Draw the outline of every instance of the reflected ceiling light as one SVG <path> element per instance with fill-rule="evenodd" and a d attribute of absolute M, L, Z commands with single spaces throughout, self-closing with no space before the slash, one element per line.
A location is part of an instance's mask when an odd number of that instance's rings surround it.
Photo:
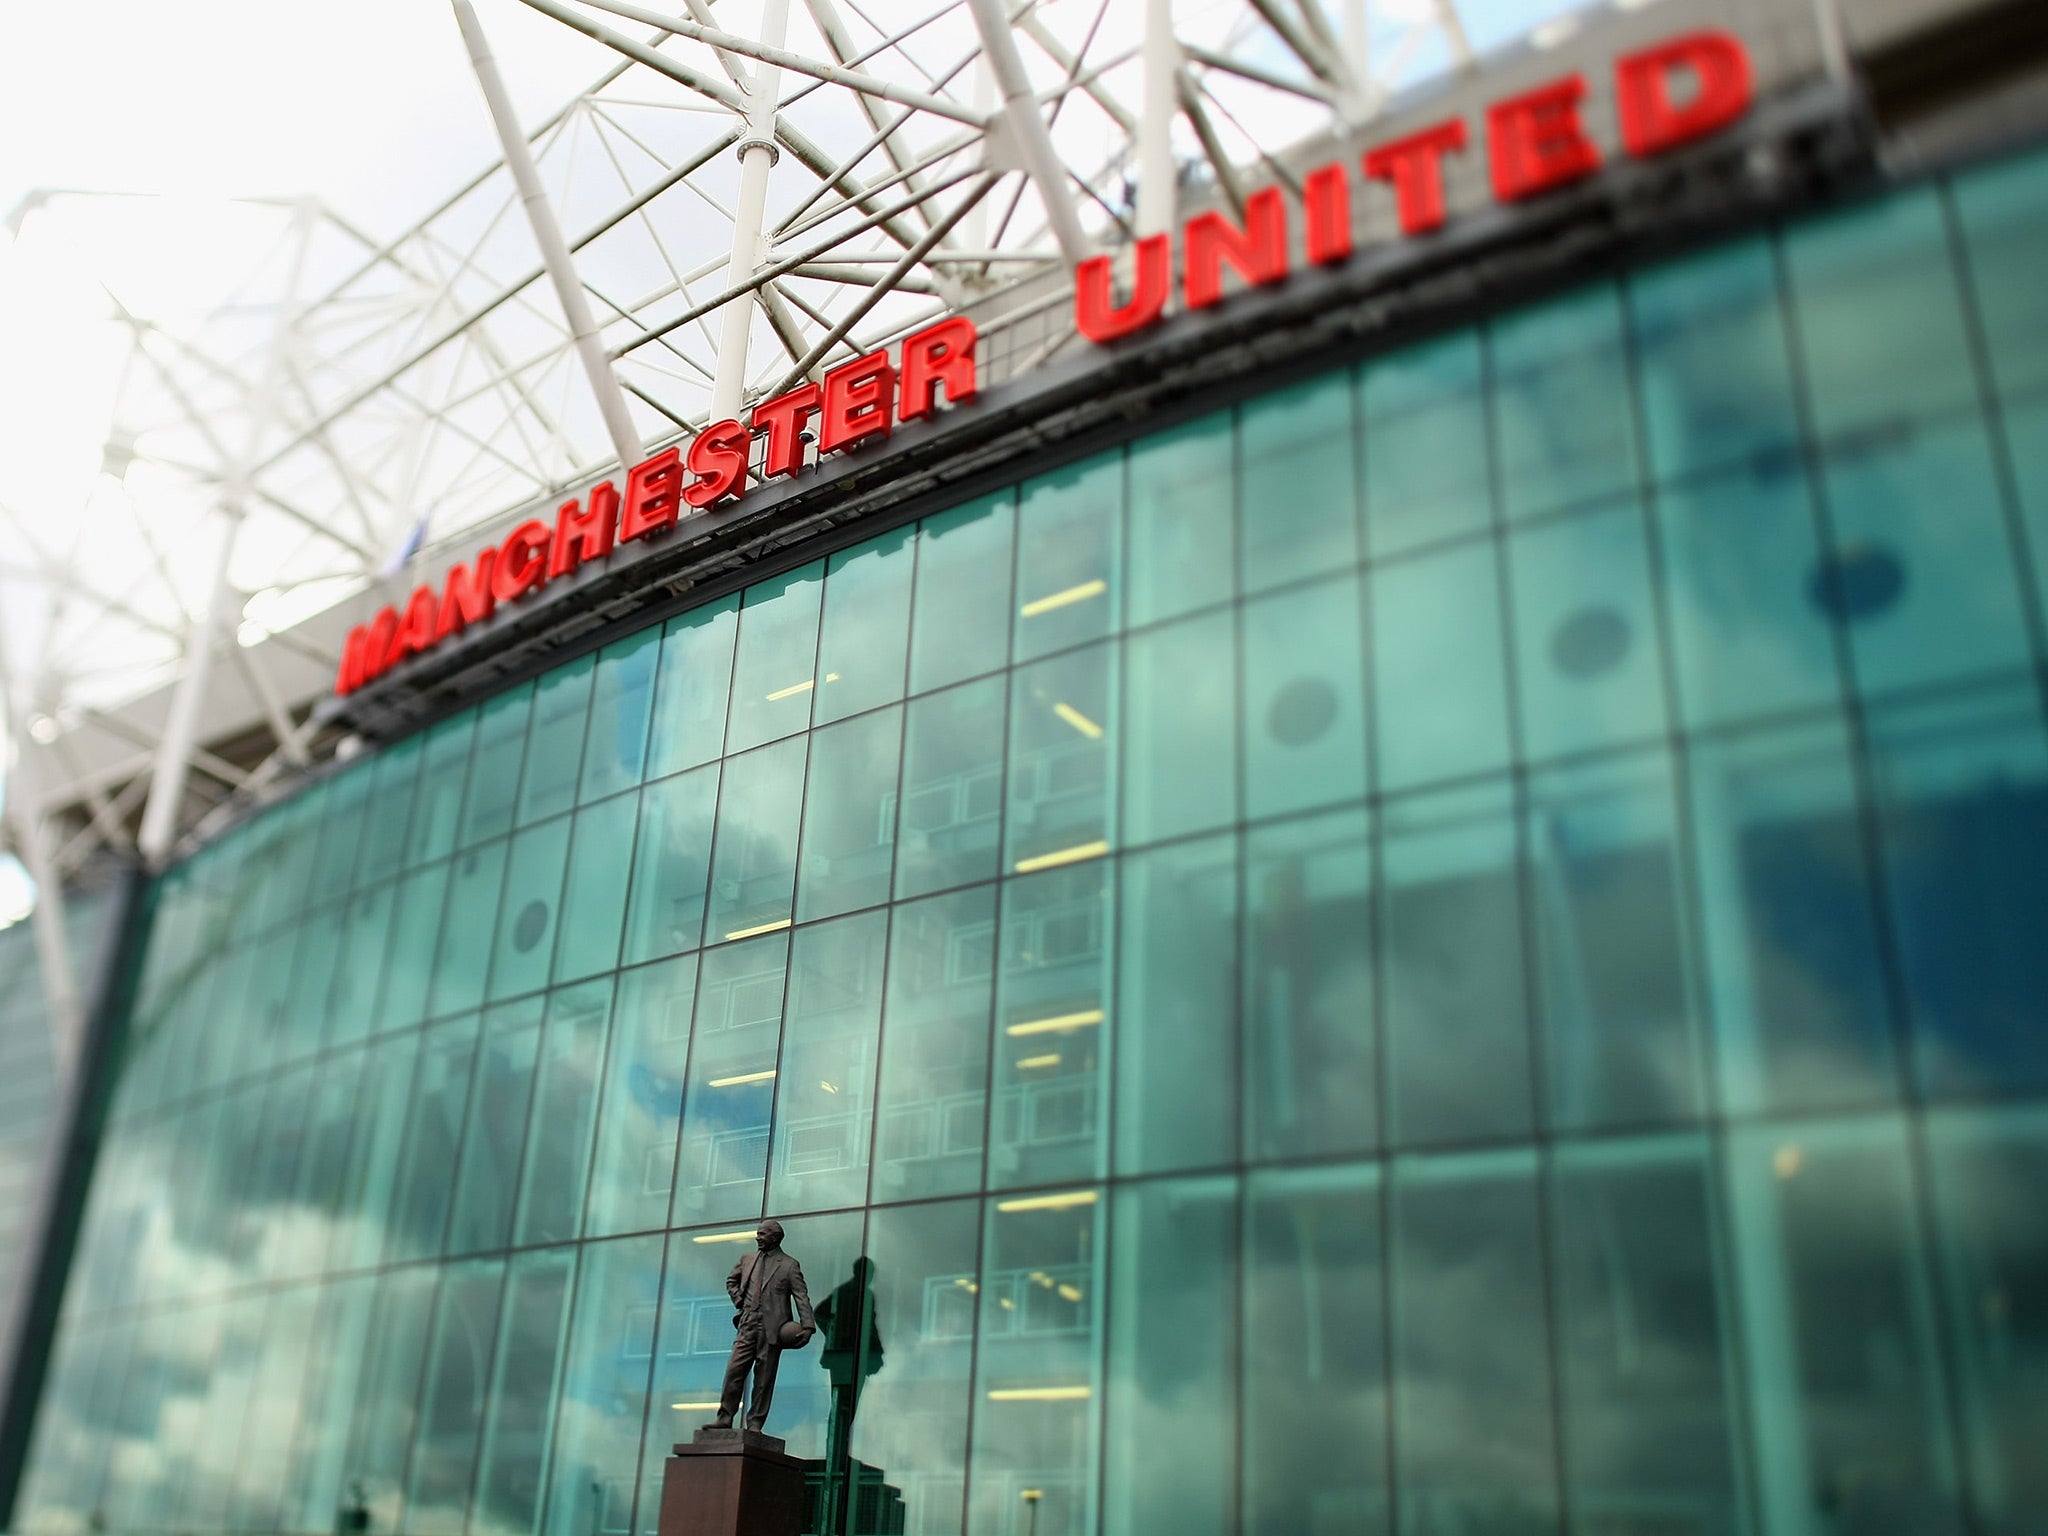
<path fill-rule="evenodd" d="M 1059 702 L 1054 705 L 1053 712 L 1063 721 L 1089 740 L 1100 740 L 1104 733 L 1103 727 L 1067 703 Z"/>
<path fill-rule="evenodd" d="M 799 683 L 768 693 L 765 698 L 769 702 L 777 702 L 814 688 L 815 679 L 807 679 Z"/>
<path fill-rule="evenodd" d="M 1012 1037 L 1025 1037 L 1048 1033 L 1065 1032 L 1100 1025 L 1106 1016 L 1100 1008 L 1067 1013 L 1008 1025 L 1004 1033 Z"/>
<path fill-rule="evenodd" d="M 830 1094 L 836 1095 L 840 1093 L 840 1088 L 828 1080 L 819 1080 L 819 1087 L 824 1091 Z"/>
<path fill-rule="evenodd" d="M 998 1201 L 997 1210 L 1003 1213 L 1066 1209 L 1096 1204 L 1100 1193 L 1094 1190 L 1074 1190 L 1045 1195 L 1021 1197 Z"/>
<path fill-rule="evenodd" d="M 1038 1070 L 1057 1066 L 1062 1060 L 1061 1054 L 1056 1052 L 1021 1059 L 1016 1063 L 1020 1070 Z"/>
<path fill-rule="evenodd" d="M 758 936 L 790 927 L 792 919 L 785 918 L 725 933 L 726 941 L 734 941 Z"/>
<path fill-rule="evenodd" d="M 978 1294 L 979 1288 L 977 1283 L 966 1277 L 956 1277 L 954 1281 L 956 1287 L 963 1288 L 971 1294 Z"/>
<path fill-rule="evenodd" d="M 1092 1397 L 1092 1386 L 1074 1386 L 992 1389 L 987 1395 L 991 1402 L 1037 1402 L 1086 1400 Z"/>
<path fill-rule="evenodd" d="M 1015 873 L 1031 873 L 1097 857 L 1109 851 L 1110 845 L 1105 839 L 1091 842 L 1020 860 L 1015 864 Z"/>
<path fill-rule="evenodd" d="M 722 1403 L 716 1399 L 707 1401 L 680 1401 L 672 1403 L 672 1409 L 680 1411 L 716 1411 L 722 1407 Z"/>
<path fill-rule="evenodd" d="M 708 1087 L 721 1088 L 772 1080 L 778 1075 L 775 1068 L 760 1071 L 735 1075 L 709 1080 Z"/>
<path fill-rule="evenodd" d="M 701 1234 L 693 1237 L 692 1241 L 697 1244 L 714 1244 L 754 1240 L 756 1233 L 755 1228 L 725 1232 Z"/>
<path fill-rule="evenodd" d="M 1020 608 L 1021 616 L 1029 618 L 1096 597 L 1106 591 L 1106 581 L 1097 578 L 1025 603 Z"/>
<path fill-rule="evenodd" d="M 1062 1283 L 1057 1288 L 1058 1295 L 1070 1302 L 1078 1304 L 1082 1299 L 1083 1293 L 1079 1287 L 1071 1283 Z"/>
<path fill-rule="evenodd" d="M 1790 1179 L 1801 1171 L 1804 1160 L 1803 1151 L 1797 1144 L 1787 1143 L 1776 1149 L 1772 1161 L 1773 1171 L 1780 1180 Z"/>
<path fill-rule="evenodd" d="M 1013 1300 L 1007 1297 L 1000 1297 L 999 1304 L 1002 1309 L 1008 1311 L 1015 1311 L 1015 1305 Z"/>

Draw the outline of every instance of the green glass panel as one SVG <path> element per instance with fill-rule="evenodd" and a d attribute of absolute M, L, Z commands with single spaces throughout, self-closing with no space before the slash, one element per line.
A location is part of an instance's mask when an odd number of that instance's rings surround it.
<path fill-rule="evenodd" d="M 1605 283 L 1507 316 L 1492 324 L 1494 418 L 1503 512 L 1512 519 L 1593 502 L 1635 489 L 1637 475 L 1635 429 L 1618 294 Z"/>
<path fill-rule="evenodd" d="M 578 801 L 592 801 L 638 784 L 645 774 L 648 751 L 649 724 L 653 708 L 657 666 L 661 653 L 662 631 L 649 628 L 605 648 L 598 656 L 587 730 L 584 742 Z"/>
<path fill-rule="evenodd" d="M 283 1062 L 299 1061 L 320 1050 L 335 973 L 340 960 L 345 908 L 339 905 L 311 912 L 300 926 L 298 947 L 293 960 L 292 1003 L 280 1035 L 277 1059 Z M 243 1075 L 247 1064 L 218 1048 L 211 1053 L 212 1079 L 217 1084 Z"/>
<path fill-rule="evenodd" d="M 1953 199 L 1968 251 L 1969 273 L 1997 388 L 2009 395 L 2048 384 L 2048 298 L 2039 279 L 2039 256 L 2044 238 L 2048 238 L 2048 159 L 2037 150 L 1983 167 L 1956 179 Z"/>
<path fill-rule="evenodd" d="M 996 877 L 1000 864 L 1004 716 L 1007 688 L 1003 678 L 992 677 L 912 700 L 907 707 L 896 869 L 896 897 L 906 898 Z"/>
<path fill-rule="evenodd" d="M 1378 787 L 1389 793 L 1446 779 L 1504 769 L 1508 761 L 1507 704 L 1496 553 L 1489 543 L 1477 544 L 1377 568 L 1370 581 L 1371 644 Z"/>
<path fill-rule="evenodd" d="M 893 708 L 875 711 L 813 733 L 810 776 L 805 799 L 796 918 L 806 922 L 888 901 L 895 845 L 898 768 L 903 725 L 902 711 Z"/>
<path fill-rule="evenodd" d="M 1222 1166 L 1236 1160 L 1238 1026 L 1235 1003 L 1238 860 L 1236 839 L 1225 835 L 1125 857 L 1121 871 L 1115 1016 L 1116 1170 L 1123 1175 Z"/>
<path fill-rule="evenodd" d="M 560 1378 L 546 1508 L 540 1529 L 547 1536 L 622 1536 L 632 1530 L 632 1508 L 643 1418 L 648 1409 L 654 1331 L 659 1301 L 663 1239 L 652 1236 L 587 1246 L 581 1250 L 574 1305 Z"/>
<path fill-rule="evenodd" d="M 319 1298 L 319 1287 L 300 1286 L 275 1294 L 268 1309 L 260 1352 L 250 1374 L 247 1411 L 234 1468 L 234 1482 L 225 1529 L 264 1532 L 277 1530 L 284 1491 L 274 1472 L 288 1457 L 297 1421 L 296 1408 L 311 1349 Z"/>
<path fill-rule="evenodd" d="M 511 830 L 526 747 L 528 721 L 532 712 L 533 686 L 526 683 L 488 700 L 479 708 L 475 742 L 469 766 L 458 847 L 467 847 Z"/>
<path fill-rule="evenodd" d="M 569 1240 L 580 1232 L 597 1108 L 597 1093 L 612 1005 L 613 982 L 605 978 L 556 990 L 548 999 L 520 1181 L 521 1188 L 513 1241 L 520 1246 Z"/>
<path fill-rule="evenodd" d="M 1377 1137 L 1373 988 L 1369 949 L 1360 939 L 1371 930 L 1371 886 L 1366 813 L 1360 809 L 1276 824 L 1247 834 L 1242 988 L 1245 1146 L 1257 1158 L 1358 1151 L 1374 1147 Z"/>
<path fill-rule="evenodd" d="M 2030 553 L 2034 600 L 2037 606 L 2048 606 L 2048 398 L 2007 413 L 2007 443 L 2025 536 Z"/>
<path fill-rule="evenodd" d="M 494 1001 L 538 990 L 546 985 L 556 936 L 572 818 L 565 816 L 518 832 L 510 841 L 502 896 L 499 901 L 492 948 L 489 998 Z"/>
<path fill-rule="evenodd" d="M 341 909 L 339 950 L 329 1002 L 329 1022 L 325 1037 L 330 1045 L 348 1044 L 362 1039 L 372 1030 L 398 890 L 397 882 L 387 882 L 353 896 Z"/>
<path fill-rule="evenodd" d="M 1376 559 L 1481 530 L 1492 522 L 1491 455 L 1488 442 L 1479 333 L 1469 330 L 1430 340 L 1373 360 L 1362 369 L 1361 401 L 1366 441 L 1364 459 L 1368 549 Z"/>
<path fill-rule="evenodd" d="M 568 810 L 575 802 L 586 741 L 596 657 L 588 654 L 541 676 L 536 685 L 519 794 L 518 822 L 525 826 Z"/>
<path fill-rule="evenodd" d="M 323 1530 L 355 1491 L 346 1484 L 350 1413 L 364 1382 L 364 1357 L 371 1326 L 376 1280 L 365 1274 L 325 1287 L 310 1352 L 290 1455 L 278 1463 L 278 1481 L 282 1488 L 281 1529 L 299 1531 Z"/>
<path fill-rule="evenodd" d="M 888 921 L 886 913 L 879 910 L 799 930 L 794 937 L 790 966 L 790 997 L 776 1083 L 767 1208 L 778 1214 L 859 1206 L 867 1189 Z"/>
<path fill-rule="evenodd" d="M 481 1259 L 447 1267 L 439 1290 L 407 1475 L 404 1511 L 399 1530 L 409 1536 L 459 1536 L 465 1526 L 477 1462 L 479 1413 L 489 1383 L 490 1359 L 485 1342 L 495 1335 L 506 1267 L 503 1259 Z"/>
<path fill-rule="evenodd" d="M 740 614 L 725 751 L 733 754 L 806 728 L 811 721 L 814 699 L 819 615 L 825 563 L 819 560 L 792 573 L 755 584 L 747 590 Z"/>
<path fill-rule="evenodd" d="M 723 1283 L 752 1233 L 751 1223 L 725 1242 L 718 1239 L 728 1228 L 678 1232 L 669 1238 L 654 1347 L 653 1389 L 639 1461 L 637 1536 L 658 1536 L 663 1469 L 674 1444 L 686 1441 L 717 1412 L 725 1367 L 733 1336 L 733 1309 Z M 781 1435 L 784 1416 L 775 1414 L 774 1433 Z"/>
<path fill-rule="evenodd" d="M 425 1015 L 428 996 L 434 976 L 434 957 L 440 933 L 451 865 L 437 863 L 403 877 L 397 888 L 388 955 L 376 1017 L 379 1029 L 401 1028 L 416 1023 Z"/>
<path fill-rule="evenodd" d="M 1366 744 L 1359 579 L 1353 575 L 1248 603 L 1243 611 L 1245 800 L 1247 812 L 1253 819 L 1308 807 L 1360 799 L 1366 792 Z"/>
<path fill-rule="evenodd" d="M 877 1091 L 873 1199 L 886 1202 L 979 1189 L 988 1101 L 989 1049 L 995 963 L 996 889 L 985 887 L 901 905 L 892 912 L 884 1034 Z"/>
<path fill-rule="evenodd" d="M 1124 467 L 1120 448 L 1025 482 L 1018 494 L 1015 658 L 1024 661 L 1108 634 L 1114 629 L 1120 610 L 1119 579 Z"/>
<path fill-rule="evenodd" d="M 1022 873 L 1104 853 L 1115 840 L 1117 713 L 1116 647 L 1106 644 L 1081 649 L 1016 669 L 1011 675 L 1005 870 Z"/>
<path fill-rule="evenodd" d="M 820 631 L 815 723 L 826 724 L 902 698 L 905 681 L 914 547 L 910 528 L 890 532 L 831 557 L 827 569 Z"/>
<path fill-rule="evenodd" d="M 1135 845 L 1222 827 L 1235 819 L 1237 791 L 1235 633 L 1231 613 L 1221 611 L 1130 636 L 1125 643 L 1126 743 L 1124 817 L 1126 842 Z"/>
<path fill-rule="evenodd" d="M 798 827 L 803 798 L 807 740 L 799 736 L 730 760 L 725 763 L 716 834 L 706 940 L 714 943 L 763 931 L 790 922 L 796 872 Z"/>
<path fill-rule="evenodd" d="M 373 1529 L 396 1530 L 404 1502 L 402 1490 L 417 1421 L 415 1416 L 439 1275 L 434 1266 L 398 1270 L 378 1279 L 360 1385 L 351 1416 L 347 1457 L 349 1499 L 366 1512 Z"/>
<path fill-rule="evenodd" d="M 549 1444 L 567 1339 L 570 1299 L 576 1271 L 575 1250 L 560 1249 L 516 1255 L 508 1268 L 489 1390 L 482 1403 L 481 1446 L 468 1528 L 472 1533 L 526 1533 L 535 1531 L 541 1512 L 541 1475 L 549 1460 Z"/>
<path fill-rule="evenodd" d="M 470 709 L 434 727 L 426 735 L 423 760 L 406 845 L 406 866 L 410 868 L 447 856 L 455 846 L 470 755 L 477 735 L 478 712 Z"/>
<path fill-rule="evenodd" d="M 483 1031 L 455 1175 L 455 1192 L 445 1249 L 450 1256 L 508 1247 L 534 1089 L 544 1004 L 539 997 L 529 997 L 488 1010 L 483 1017 Z"/>
<path fill-rule="evenodd" d="M 911 691 L 917 694 L 1003 667 L 1009 654 L 1015 520 L 1013 493 L 1004 491 L 927 519 L 920 523 L 911 643 Z"/>
<path fill-rule="evenodd" d="M 365 815 L 371 789 L 373 764 L 359 763 L 338 774 L 326 799 L 317 852 L 312 865 L 307 900 L 314 905 L 332 901 L 348 893 L 363 840 Z"/>
<path fill-rule="evenodd" d="M 581 809 L 574 818 L 554 958 L 556 980 L 572 980 L 617 966 L 629 887 L 625 872 L 630 865 L 641 797 L 628 793 Z"/>
<path fill-rule="evenodd" d="M 379 754 L 371 771 L 371 787 L 361 829 L 362 845 L 353 876 L 358 887 L 386 879 L 398 872 L 404 854 L 415 792 L 423 761 L 423 737 L 415 735 Z"/>
<path fill-rule="evenodd" d="M 472 1015 L 431 1027 L 422 1037 L 386 1234 L 385 1263 L 440 1254 L 454 1185 L 453 1174 L 469 1100 L 472 1074 L 478 1051 L 478 1019 Z"/>
<path fill-rule="evenodd" d="M 1234 437 L 1232 413 L 1221 412 L 1139 440 L 1129 452 L 1127 620 L 1131 627 L 1146 625 L 1228 600 L 1234 589 Z"/>
<path fill-rule="evenodd" d="M 618 998 L 601 1094 L 594 1161 L 584 1225 L 587 1236 L 657 1229 L 665 1224 L 669 1208 L 698 963 L 694 954 L 625 972 L 618 979 Z"/>
<path fill-rule="evenodd" d="M 720 771 L 716 764 L 648 786 L 641 794 L 623 957 L 628 964 L 694 947 L 701 941 Z"/>
<path fill-rule="evenodd" d="M 737 593 L 673 619 L 664 629 L 647 759 L 647 778 L 660 778 L 713 760 L 722 755 L 739 603 Z"/>
<path fill-rule="evenodd" d="M 332 1270 L 362 1269 L 376 1264 L 384 1251 L 403 1152 L 421 1040 L 418 1034 L 406 1032 L 370 1046 L 353 1112 L 354 1126 L 337 1200 L 338 1226 L 326 1261 Z"/>
<path fill-rule="evenodd" d="M 450 871 L 448 898 L 432 975 L 429 999 L 429 1016 L 437 1017 L 477 1006 L 483 1002 L 509 842 L 500 841 L 456 856 Z"/>
<path fill-rule="evenodd" d="M 276 1275 L 289 1279 L 310 1277 L 323 1273 L 328 1267 L 328 1248 L 336 1233 L 346 1181 L 350 1171 L 350 1149 L 365 1082 L 365 1052 L 352 1050 L 319 1062 L 312 1080 L 311 1097 L 293 1179 L 284 1208 L 294 1214 L 277 1224 L 272 1258 Z"/>
<path fill-rule="evenodd" d="M 781 1033 L 789 935 L 781 933 L 704 952 L 701 962 L 675 1194 L 669 1224 L 678 1227 L 706 1221 L 752 1221 L 760 1217 Z"/>
<path fill-rule="evenodd" d="M 1347 567 L 1359 557 L 1356 456 L 1352 381 L 1345 370 L 1256 398 L 1240 408 L 1238 484 L 1243 588 L 1247 593 Z"/>

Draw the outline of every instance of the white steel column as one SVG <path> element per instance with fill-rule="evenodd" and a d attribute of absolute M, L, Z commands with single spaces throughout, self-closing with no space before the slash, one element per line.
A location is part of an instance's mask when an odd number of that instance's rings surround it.
<path fill-rule="evenodd" d="M 987 60 L 1004 100 L 1003 121 L 1026 171 L 1038 188 L 1050 225 L 1068 268 L 1076 266 L 1091 253 L 1075 207 L 1075 201 L 1011 31 L 1004 0 L 968 0 Z"/>
<path fill-rule="evenodd" d="M 1171 127 L 1177 112 L 1179 53 L 1173 28 L 1172 0 L 1147 0 L 1142 51 L 1144 96 L 1139 130 L 1136 232 L 1141 238 L 1168 231 L 1176 211 L 1176 179 L 1171 147 Z"/>
<path fill-rule="evenodd" d="M 748 103 L 746 132 L 740 143 L 741 180 L 735 215 L 733 244 L 728 273 L 729 282 L 738 284 L 758 272 L 765 254 L 763 227 L 769 174 L 778 157 L 776 125 L 781 68 L 764 60 L 755 63 L 746 84 Z M 722 312 L 710 417 L 715 421 L 736 417 L 744 394 L 748 347 L 758 290 L 751 287 L 727 301 Z M 760 42 L 769 49 L 780 49 L 786 33 L 789 0 L 767 0 L 763 11 Z"/>
<path fill-rule="evenodd" d="M 1368 0 L 1345 0 L 1343 45 L 1349 85 L 1340 95 L 1340 104 L 1347 117 L 1355 123 L 1369 118 L 1378 108 L 1377 93 L 1371 74 Z"/>
<path fill-rule="evenodd" d="M 641 459 L 643 447 L 614 374 L 567 245 L 549 205 L 536 166 L 484 34 L 469 0 L 453 0 L 454 10 L 511 173 L 541 253 L 543 264 L 556 292 L 597 405 L 622 467 L 630 467 Z"/>
<path fill-rule="evenodd" d="M 231 486 L 224 502 L 226 520 L 205 602 L 193 624 L 187 642 L 184 669 L 174 690 L 166 723 L 154 756 L 151 783 L 138 838 L 138 850 L 153 869 L 162 867 L 175 841 L 190 759 L 197 740 L 198 719 L 211 669 L 214 650 L 221 640 L 224 612 L 231 607 L 232 591 L 228 578 L 231 556 L 244 517 L 240 486 Z"/>

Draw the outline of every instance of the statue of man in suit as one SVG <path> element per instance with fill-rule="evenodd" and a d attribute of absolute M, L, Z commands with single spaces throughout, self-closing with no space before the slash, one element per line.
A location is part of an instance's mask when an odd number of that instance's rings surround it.
<path fill-rule="evenodd" d="M 734 1305 L 736 1337 L 729 1360 L 715 1427 L 729 1430 L 740 1405 L 748 1370 L 752 1368 L 753 1382 L 745 1422 L 746 1428 L 761 1432 L 770 1409 L 781 1351 L 806 1346 L 817 1327 L 799 1262 L 782 1250 L 783 1227 L 770 1217 L 757 1228 L 755 1251 L 744 1256 L 728 1276 L 726 1287 Z"/>

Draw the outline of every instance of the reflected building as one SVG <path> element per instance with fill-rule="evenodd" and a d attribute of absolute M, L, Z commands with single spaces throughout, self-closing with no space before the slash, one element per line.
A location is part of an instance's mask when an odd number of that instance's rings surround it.
<path fill-rule="evenodd" d="M 766 1212 L 814 1277 L 847 1276 L 825 1344 L 783 1361 L 771 1430 L 816 1464 L 820 1536 L 1535 1536 L 2022 1536 L 2048 1511 L 2048 626 L 2048 151 L 2010 144 L 1640 249 L 1610 268 L 1506 288 L 1459 315 L 1209 382 L 1114 433 L 807 547 L 745 586 L 581 649 L 331 773 L 211 841 L 155 884 L 106 1125 L 13 1511 L 22 1532 L 381 1531 L 420 1536 L 654 1536 L 663 1455 L 715 1410 L 732 1329 L 723 1276 Z"/>

